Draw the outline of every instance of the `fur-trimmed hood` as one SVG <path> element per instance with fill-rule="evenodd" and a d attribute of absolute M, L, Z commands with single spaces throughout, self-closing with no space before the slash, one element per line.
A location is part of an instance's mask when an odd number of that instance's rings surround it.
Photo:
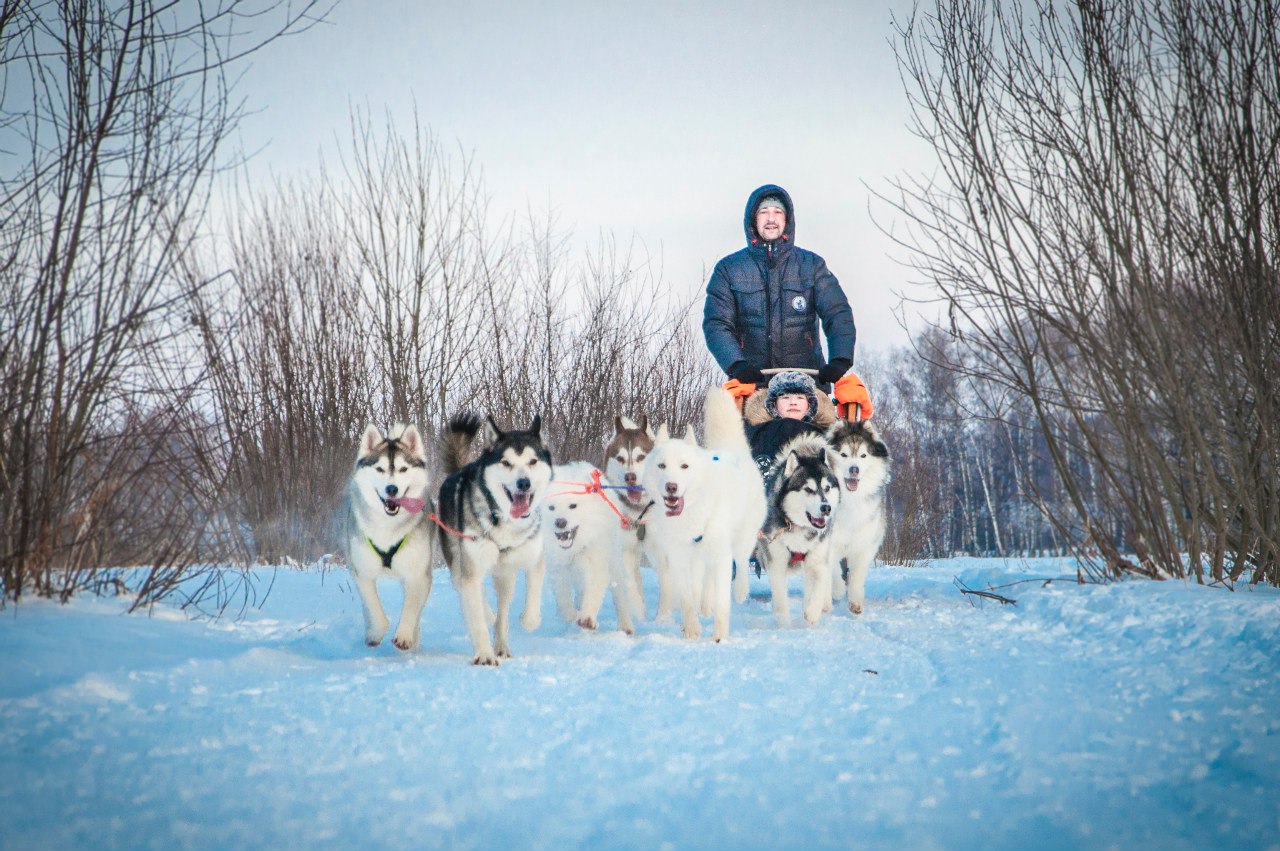
<path fill-rule="evenodd" d="M 749 425 L 760 425 L 774 418 L 767 409 L 767 388 L 760 388 L 749 397 L 744 407 L 744 418 Z M 817 410 L 811 421 L 815 425 L 825 429 L 833 424 L 837 418 L 835 407 L 826 393 L 818 392 L 816 396 L 817 400 Z"/>

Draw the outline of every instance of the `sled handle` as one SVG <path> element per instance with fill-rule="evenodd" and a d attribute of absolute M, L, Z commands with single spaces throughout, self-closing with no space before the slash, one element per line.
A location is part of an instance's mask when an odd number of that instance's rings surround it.
<path fill-rule="evenodd" d="M 785 367 L 781 368 L 766 368 L 759 371 L 765 375 L 773 375 L 784 372 L 800 372 L 812 376 L 817 376 L 820 370 L 807 368 L 796 368 Z"/>

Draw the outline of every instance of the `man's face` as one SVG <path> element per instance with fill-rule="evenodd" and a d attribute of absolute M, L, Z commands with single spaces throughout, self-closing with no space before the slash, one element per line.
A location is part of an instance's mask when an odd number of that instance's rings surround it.
<path fill-rule="evenodd" d="M 780 417 L 795 419 L 801 419 L 809 412 L 809 401 L 807 396 L 803 394 L 782 394 L 776 400 L 775 405 Z"/>
<path fill-rule="evenodd" d="M 756 232 L 764 241 L 774 241 L 782 236 L 786 223 L 786 216 L 785 211 L 777 207 L 764 207 L 757 211 L 755 219 Z"/>

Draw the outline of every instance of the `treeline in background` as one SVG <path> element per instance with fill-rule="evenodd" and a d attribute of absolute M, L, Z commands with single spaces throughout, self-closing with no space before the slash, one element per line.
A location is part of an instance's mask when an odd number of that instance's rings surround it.
<path fill-rule="evenodd" d="M 18 169 L 0 176 L 0 580 L 3 599 L 127 589 L 139 607 L 176 593 L 187 603 L 221 605 L 244 584 L 232 565 L 314 561 L 336 551 L 334 519 L 364 425 L 413 421 L 431 433 L 462 409 L 487 413 L 508 428 L 541 414 L 555 458 L 600 461 L 617 413 L 678 425 L 700 421 L 699 398 L 720 379 L 699 334 L 700 283 L 670 282 L 652 258 L 607 236 L 581 254 L 549 213 L 489 210 L 477 163 L 442 144 L 416 117 L 407 126 L 357 109 L 325 168 L 305 179 L 242 190 L 226 215 L 210 216 L 211 185 L 236 159 L 224 149 L 240 113 L 232 84 L 237 59 L 280 38 L 303 38 L 323 8 L 226 2 L 215 8 L 107 3 L 2 5 L 0 34 L 7 85 L 0 126 Z M 897 29 L 899 67 L 919 131 L 938 155 L 938 173 L 877 190 L 880 208 L 945 320 L 895 352 L 860 352 L 855 366 L 875 396 L 876 420 L 894 457 L 890 532 L 881 558 L 900 565 L 936 556 L 1078 554 L 1081 579 L 1191 577 L 1204 582 L 1280 581 L 1280 280 L 1275 263 L 1280 221 L 1280 69 L 1276 4 L 1138 3 L 1120 7 L 937 3 Z M 858 270 L 842 271 L 857 317 Z M 119 566 L 144 565 L 123 589 Z"/>

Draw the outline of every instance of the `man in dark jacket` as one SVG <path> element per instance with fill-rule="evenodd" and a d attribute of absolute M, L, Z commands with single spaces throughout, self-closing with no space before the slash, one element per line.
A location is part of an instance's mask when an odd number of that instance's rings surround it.
<path fill-rule="evenodd" d="M 775 185 L 764 185 L 750 194 L 744 216 L 747 247 L 718 261 L 708 283 L 704 311 L 703 332 L 710 351 L 729 376 L 745 383 L 766 384 L 762 369 L 787 367 L 817 369 L 819 383 L 826 386 L 840 378 L 852 365 L 856 333 L 851 309 L 839 283 L 820 256 L 794 245 L 795 221 L 794 207 L 788 192 Z M 826 338 L 828 359 L 824 359 L 819 334 L 819 319 Z"/>

